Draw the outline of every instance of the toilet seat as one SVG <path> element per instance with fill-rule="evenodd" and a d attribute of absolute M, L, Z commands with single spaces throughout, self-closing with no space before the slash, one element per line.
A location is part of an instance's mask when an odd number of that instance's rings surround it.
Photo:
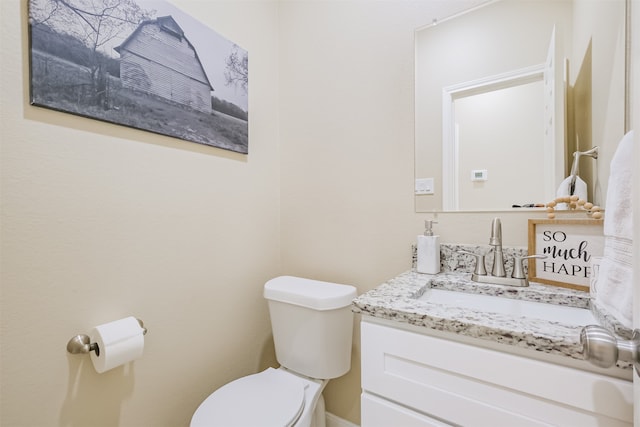
<path fill-rule="evenodd" d="M 240 427 L 255 426 L 292 426 L 302 414 L 305 404 L 305 385 L 301 379 L 280 370 L 269 368 L 263 372 L 247 376 L 231 382 L 218 389 L 202 402 L 194 414 L 191 421 L 191 427 L 208 426 Z"/>

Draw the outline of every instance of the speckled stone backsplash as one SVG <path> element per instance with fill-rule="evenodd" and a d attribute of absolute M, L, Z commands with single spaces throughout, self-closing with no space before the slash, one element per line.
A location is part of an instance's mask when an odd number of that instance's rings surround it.
<path fill-rule="evenodd" d="M 461 250 L 485 256 L 486 271 L 490 271 L 494 256 L 491 246 L 482 245 L 447 244 L 443 243 L 440 246 L 440 250 L 441 272 L 452 272 L 471 273 L 475 270 L 476 257 L 458 252 Z M 522 257 L 528 254 L 527 248 L 519 247 L 503 247 L 503 251 L 505 260 L 505 269 L 508 277 L 510 276 L 513 268 L 514 256 Z M 417 260 L 417 248 L 414 243 L 412 246 L 412 268 L 415 268 Z M 524 271 L 527 272 L 527 262 L 524 263 Z"/>

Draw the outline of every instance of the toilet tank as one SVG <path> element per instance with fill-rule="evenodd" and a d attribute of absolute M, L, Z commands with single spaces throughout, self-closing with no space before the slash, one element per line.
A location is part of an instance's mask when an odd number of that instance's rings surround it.
<path fill-rule="evenodd" d="M 283 367 L 312 378 L 323 379 L 332 379 L 343 375 L 350 370 L 353 324 L 353 315 L 351 311 L 351 301 L 357 296 L 356 287 L 290 276 L 281 276 L 268 281 L 264 287 L 264 296 L 268 302 L 277 360 Z"/>

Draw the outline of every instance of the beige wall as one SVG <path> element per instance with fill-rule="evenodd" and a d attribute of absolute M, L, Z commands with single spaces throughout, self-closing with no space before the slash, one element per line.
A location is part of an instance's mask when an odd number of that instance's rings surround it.
<path fill-rule="evenodd" d="M 414 236 L 413 221 L 413 29 L 419 21 L 417 6 L 409 7 L 407 2 L 284 2 L 281 11 L 281 80 L 282 213 L 283 270 L 291 273 L 356 285 L 361 294 L 410 267 L 410 244 Z M 325 394 L 328 411 L 359 424 L 360 375 L 358 331 L 356 327 L 352 369 L 348 375 L 330 382 Z"/>
<path fill-rule="evenodd" d="M 609 174 L 609 165 L 619 141 L 624 134 L 624 88 L 623 81 L 625 62 L 625 28 L 624 20 L 625 2 L 621 0 L 604 2 L 595 0 L 574 2 L 573 45 L 569 80 L 575 107 L 574 115 L 576 120 L 575 133 L 579 143 L 578 151 L 584 151 L 594 146 L 600 146 L 598 164 L 587 158 L 580 162 L 581 175 L 589 176 L 597 174 L 600 190 L 594 191 L 593 200 L 604 205 Z M 618 27 L 618 31 L 610 31 Z"/>
<path fill-rule="evenodd" d="M 26 0 L 0 1 L 1 60 L 2 176 L 2 359 L 0 425 L 5 426 L 184 426 L 206 394 L 230 380 L 262 369 L 274 360 L 267 309 L 261 294 L 263 282 L 281 273 L 279 144 L 278 137 L 278 6 L 273 1 L 180 1 L 186 11 L 251 52 L 250 152 L 248 156 L 30 106 L 28 102 L 27 21 Z M 119 368 L 98 376 L 87 357 L 66 354 L 65 345 L 74 334 L 88 333 L 92 326 L 130 315 L 140 316 L 148 327 L 144 356 L 129 369 Z"/>
<path fill-rule="evenodd" d="M 413 180 L 414 137 L 413 130 L 414 29 L 431 21 L 428 2 L 283 2 L 281 6 L 280 75 L 280 132 L 282 156 L 282 176 L 281 183 L 283 272 L 357 285 L 360 294 L 410 268 L 411 245 L 423 230 L 423 221 L 433 215 L 414 213 Z M 356 327 L 353 367 L 348 375 L 330 382 L 325 394 L 328 410 L 353 422 L 359 422 L 360 373 L 358 331 Z M 434 226 L 445 242 L 488 243 L 492 213 L 470 214 L 438 214 L 439 225 Z M 505 216 L 504 226 L 505 245 L 526 246 L 526 214 L 511 214 Z"/>
<path fill-rule="evenodd" d="M 26 0 L 0 0 L 2 160 L 2 357 L 1 422 L 2 426 L 174 426 L 187 425 L 195 408 L 214 387 L 274 363 L 266 305 L 261 295 L 263 281 L 282 273 L 355 284 L 362 293 L 410 267 L 410 246 L 430 214 L 414 214 L 413 28 L 429 23 L 436 3 L 411 1 L 217 1 L 179 0 L 178 5 L 250 52 L 250 154 L 246 156 L 29 106 L 27 78 Z M 70 337 L 95 325 L 131 314 L 141 317 L 149 328 L 144 357 L 129 370 L 121 368 L 98 376 L 86 357 L 68 355 L 63 348 Z M 326 392 L 327 410 L 358 424 L 359 420 L 359 346 L 356 328 L 352 372 L 331 382 Z M 444 242 L 487 243 L 492 214 L 439 213 L 436 228 Z M 503 214 L 504 245 L 526 246 L 526 213 Z"/>

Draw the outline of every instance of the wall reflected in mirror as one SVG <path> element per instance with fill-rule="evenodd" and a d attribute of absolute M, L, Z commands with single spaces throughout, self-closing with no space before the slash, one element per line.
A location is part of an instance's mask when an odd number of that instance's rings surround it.
<path fill-rule="evenodd" d="M 461 98 L 455 101 L 456 132 L 449 145 L 460 154 L 452 168 L 443 169 L 443 173 L 449 172 L 450 189 L 443 193 L 455 196 L 450 198 L 444 197 L 444 210 L 490 210 L 497 206 L 524 205 L 542 203 L 550 197 L 545 192 L 544 182 L 548 174 L 539 165 L 544 164 L 545 151 L 544 146 L 540 141 L 544 139 L 542 80 L 531 82 Z M 518 192 L 513 194 L 511 184 L 514 179 L 518 179 Z M 501 116 L 499 122 L 493 119 Z"/>
<path fill-rule="evenodd" d="M 415 178 L 434 178 L 434 194 L 416 196 L 416 211 L 513 211 L 512 206 L 545 203 L 555 196 L 558 186 L 569 174 L 574 151 L 585 151 L 597 145 L 601 147 L 599 159 L 584 158 L 580 160 L 580 177 L 589 182 L 589 199 L 602 205 L 605 198 L 610 159 L 624 131 L 625 91 L 625 0 L 498 0 L 442 22 L 416 30 L 416 57 Z M 528 72 L 534 77 L 516 84 L 509 83 L 513 76 Z M 597 187 L 603 189 L 597 193 L 592 190 Z"/>

